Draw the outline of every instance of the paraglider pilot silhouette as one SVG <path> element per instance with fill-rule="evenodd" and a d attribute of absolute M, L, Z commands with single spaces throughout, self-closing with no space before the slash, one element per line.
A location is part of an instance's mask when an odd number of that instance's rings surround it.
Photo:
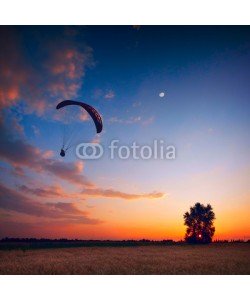
<path fill-rule="evenodd" d="M 75 106 L 80 108 L 78 109 L 83 109 L 88 112 L 88 113 L 94 122 L 95 124 L 97 134 L 98 132 L 99 134 L 102 130 L 103 126 L 101 117 L 97 110 L 91 106 L 85 103 L 77 101 L 71 100 L 65 100 L 61 102 L 56 106 L 56 109 L 60 109 L 64 107 L 67 109 L 68 108 L 71 106 Z M 60 151 L 60 156 L 65 158 L 66 152 L 72 145 L 66 145 L 65 140 Z"/>
<path fill-rule="evenodd" d="M 64 157 L 65 156 L 65 152 L 64 149 L 61 149 L 60 154 L 60 156 Z"/>

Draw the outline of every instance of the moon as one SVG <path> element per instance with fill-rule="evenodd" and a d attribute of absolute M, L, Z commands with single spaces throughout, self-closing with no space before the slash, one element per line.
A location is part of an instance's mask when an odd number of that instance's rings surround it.
<path fill-rule="evenodd" d="M 160 98 L 162 98 L 166 95 L 165 94 L 164 92 L 160 92 L 159 95 Z"/>

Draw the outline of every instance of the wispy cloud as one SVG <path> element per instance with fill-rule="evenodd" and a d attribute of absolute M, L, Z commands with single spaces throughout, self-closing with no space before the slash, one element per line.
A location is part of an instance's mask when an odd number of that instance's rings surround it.
<path fill-rule="evenodd" d="M 84 196 L 93 197 L 101 197 L 108 198 L 123 199 L 127 200 L 146 199 L 158 199 L 163 198 L 167 195 L 166 194 L 161 192 L 143 193 L 139 194 L 131 193 L 127 193 L 111 189 L 94 188 L 90 189 L 84 189 L 82 192 Z"/>
<path fill-rule="evenodd" d="M 48 198 L 61 198 L 74 200 L 73 199 L 85 200 L 82 194 L 80 193 L 69 193 L 64 190 L 61 186 L 57 185 L 47 186 L 35 187 L 31 187 L 24 184 L 19 186 L 18 185 L 18 190 L 22 192 L 23 193 L 32 195 L 37 197 Z"/>
<path fill-rule="evenodd" d="M 123 199 L 127 200 L 146 199 L 159 199 L 163 198 L 167 195 L 161 192 L 141 193 L 127 193 L 112 189 L 94 188 L 86 188 L 76 193 L 68 193 L 64 191 L 62 187 L 58 186 L 53 186 L 33 187 L 29 187 L 26 185 L 22 185 L 18 187 L 21 192 L 32 195 L 38 197 L 51 198 L 55 198 L 76 199 L 85 200 L 85 198 L 104 198 Z"/>
<path fill-rule="evenodd" d="M 133 116 L 135 117 L 131 117 L 127 119 L 124 119 L 116 117 L 112 117 L 108 119 L 108 122 L 113 123 L 129 124 L 139 123 L 141 120 L 142 119 L 141 116 Z"/>
<path fill-rule="evenodd" d="M 115 94 L 113 90 L 109 90 L 105 95 L 104 98 L 108 100 L 109 100 L 115 97 Z"/>
<path fill-rule="evenodd" d="M 110 123 L 130 124 L 133 124 L 138 123 L 142 125 L 149 125 L 153 123 L 154 119 L 154 117 L 152 116 L 148 118 L 144 118 L 140 116 L 134 116 L 126 119 L 122 118 L 114 117 L 109 118 L 108 121 Z"/>
<path fill-rule="evenodd" d="M 0 208 L 8 211 L 12 211 L 28 215 L 39 217 L 55 219 L 65 219 L 72 223 L 93 224 L 98 224 L 102 222 L 98 219 L 94 219 L 87 217 L 88 213 L 84 211 L 79 210 L 74 203 L 66 203 L 62 202 L 52 203 L 53 202 L 44 203 L 36 202 L 25 196 L 20 193 L 0 184 Z"/>
<path fill-rule="evenodd" d="M 141 124 L 146 126 L 152 124 L 154 121 L 154 117 L 152 116 L 147 119 L 145 119 L 141 122 L 143 123 Z"/>
<path fill-rule="evenodd" d="M 91 143 L 94 143 L 99 144 L 101 141 L 101 136 L 98 134 L 97 133 L 93 139 L 92 139 Z"/>
<path fill-rule="evenodd" d="M 86 121 L 90 120 L 89 114 L 84 110 L 81 110 L 80 114 L 79 115 L 79 119 L 82 121 Z"/>

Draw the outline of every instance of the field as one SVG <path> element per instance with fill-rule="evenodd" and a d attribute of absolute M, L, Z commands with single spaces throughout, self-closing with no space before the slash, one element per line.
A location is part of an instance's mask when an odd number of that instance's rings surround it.
<path fill-rule="evenodd" d="M 0 250 L 0 274 L 101 274 L 164 274 L 250 274 L 250 243 L 236 243 L 234 244 L 187 245 L 151 246 L 127 247 L 83 247 L 73 248 L 22 250 Z"/>

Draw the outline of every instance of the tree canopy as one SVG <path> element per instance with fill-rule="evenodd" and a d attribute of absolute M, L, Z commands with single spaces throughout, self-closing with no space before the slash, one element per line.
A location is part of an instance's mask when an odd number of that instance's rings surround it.
<path fill-rule="evenodd" d="M 209 204 L 205 205 L 198 203 L 197 203 L 192 207 L 190 207 L 190 211 L 185 213 L 184 216 L 184 223 L 187 227 L 185 237 L 185 241 L 189 242 L 190 243 L 208 243 L 212 242 L 212 238 L 214 234 L 215 230 L 214 224 L 215 216 L 212 206 Z"/>

